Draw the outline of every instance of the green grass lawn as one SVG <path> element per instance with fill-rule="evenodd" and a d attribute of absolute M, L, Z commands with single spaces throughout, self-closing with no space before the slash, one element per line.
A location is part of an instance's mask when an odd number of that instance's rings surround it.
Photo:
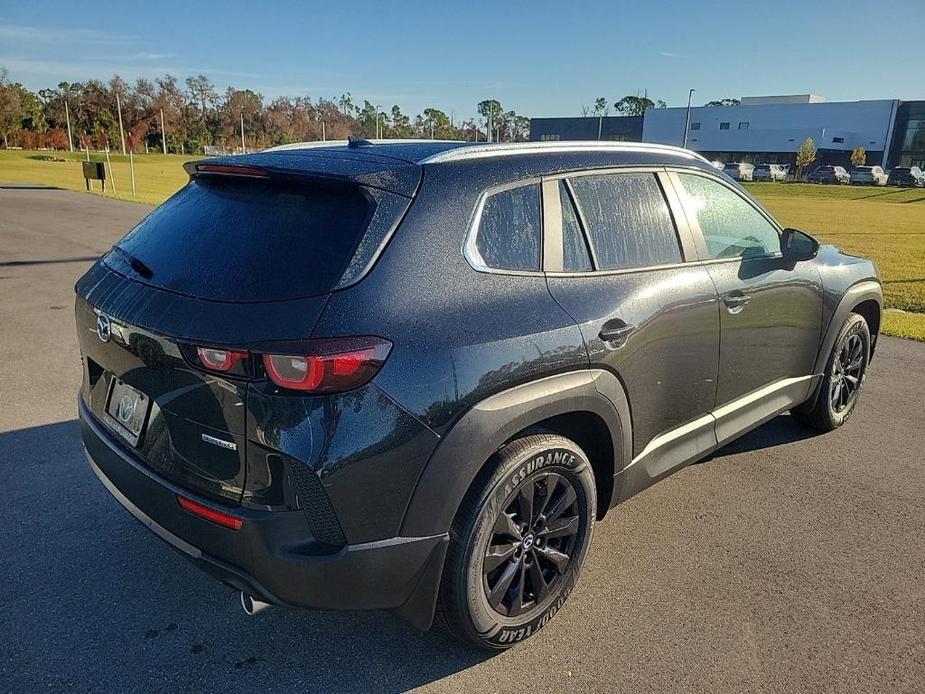
<path fill-rule="evenodd" d="M 884 332 L 925 340 L 925 190 L 804 184 L 754 183 L 746 185 L 784 225 L 802 229 L 816 236 L 824 243 L 833 243 L 846 251 L 871 257 L 876 261 L 883 279 L 886 306 L 913 312 L 905 314 L 889 313 L 884 320 Z M 149 154 L 135 156 L 136 198 L 132 198 L 128 158 L 111 154 L 113 175 L 117 193 L 113 193 L 108 182 L 106 196 L 157 204 L 184 185 L 187 179 L 181 163 L 198 157 L 174 155 Z M 0 182 L 36 183 L 81 191 L 85 190 L 80 163 L 86 156 L 82 153 L 65 153 L 0 150 Z M 91 161 L 105 161 L 105 155 L 91 154 Z M 94 194 L 100 195 L 99 183 L 95 182 Z M 46 161 L 47 157 L 61 158 L 66 161 Z"/>
<path fill-rule="evenodd" d="M 132 196 L 129 156 L 110 154 L 112 169 L 112 179 L 107 180 L 105 196 L 157 205 L 185 184 L 188 177 L 181 164 L 197 157 L 174 155 L 152 154 L 135 156 L 136 198 Z M 0 150 L 0 181 L 4 182 L 41 184 L 79 191 L 86 190 L 80 162 L 87 160 L 84 152 L 41 152 L 14 150 Z M 90 153 L 90 161 L 106 162 L 105 154 Z M 93 181 L 94 194 L 101 195 L 100 181 Z M 65 161 L 47 161 L 45 157 L 51 157 Z M 111 191 L 113 181 L 116 192 Z"/>

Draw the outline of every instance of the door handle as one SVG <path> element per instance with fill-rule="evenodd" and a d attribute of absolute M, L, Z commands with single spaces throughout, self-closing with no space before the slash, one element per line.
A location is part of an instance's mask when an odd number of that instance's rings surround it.
<path fill-rule="evenodd" d="M 739 290 L 723 296 L 723 301 L 727 308 L 732 312 L 737 312 L 750 302 L 752 297 L 743 293 Z"/>
<path fill-rule="evenodd" d="M 599 338 L 613 347 L 618 348 L 623 346 L 630 333 L 634 331 L 635 327 L 631 325 L 626 325 L 622 320 L 616 319 L 605 324 L 599 333 Z"/>

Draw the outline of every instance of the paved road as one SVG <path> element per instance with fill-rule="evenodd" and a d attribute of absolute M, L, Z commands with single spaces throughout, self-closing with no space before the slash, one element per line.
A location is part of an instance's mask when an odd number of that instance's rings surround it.
<path fill-rule="evenodd" d="M 585 572 L 569 602 L 550 625 L 524 646 L 491 658 L 465 650 L 437 631 L 422 635 L 386 614 L 293 613 L 277 610 L 249 619 L 238 608 L 235 594 L 204 576 L 132 519 L 102 488 L 84 463 L 74 413 L 80 366 L 72 324 L 72 285 L 93 256 L 103 251 L 147 209 L 64 191 L 0 188 L 0 577 L 4 591 L 0 615 L 0 690 L 195 691 L 241 690 L 392 691 L 418 687 L 433 691 L 639 691 L 922 692 L 925 682 L 925 345 L 885 338 L 871 369 L 860 409 L 846 429 L 814 437 L 783 415 L 701 464 L 690 467 L 619 508 L 598 527 Z"/>

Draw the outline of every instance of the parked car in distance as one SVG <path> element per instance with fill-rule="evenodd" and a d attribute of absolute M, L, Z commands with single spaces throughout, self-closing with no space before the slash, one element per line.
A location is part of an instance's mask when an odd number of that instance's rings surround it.
<path fill-rule="evenodd" d="M 925 187 L 925 174 L 920 167 L 914 166 L 902 166 L 895 167 L 889 172 L 888 181 L 888 185 L 904 187 Z"/>
<path fill-rule="evenodd" d="M 709 163 L 713 166 L 713 167 L 721 171 L 723 170 L 725 165 L 724 162 L 718 161 L 719 160 L 714 160 Z"/>
<path fill-rule="evenodd" d="M 807 177 L 807 182 L 827 184 L 849 184 L 850 180 L 850 175 L 844 167 L 840 166 L 820 166 L 813 170 Z"/>
<path fill-rule="evenodd" d="M 741 181 L 752 181 L 753 177 L 754 165 L 747 163 L 736 163 L 733 162 L 724 164 L 723 172 L 728 176 L 734 180 Z"/>
<path fill-rule="evenodd" d="M 850 183 L 853 185 L 868 185 L 883 186 L 887 184 L 888 176 L 880 166 L 861 166 L 854 168 L 850 174 Z"/>
<path fill-rule="evenodd" d="M 781 226 L 755 199 L 696 153 L 663 145 L 586 142 L 486 144 L 354 141 L 288 145 L 265 152 L 186 163 L 189 183 L 114 245 L 76 284 L 76 322 L 83 374 L 77 405 L 89 465 L 112 495 L 148 528 L 203 569 L 234 588 L 248 615 L 268 607 L 391 610 L 422 630 L 437 622 L 468 643 L 486 649 L 505 649 L 535 634 L 563 607 L 579 576 L 595 526 L 611 508 L 785 410 L 823 432 L 842 426 L 854 411 L 880 326 L 882 293 L 875 264 Z M 590 588 L 582 599 L 607 599 L 614 587 Z"/>
<path fill-rule="evenodd" d="M 753 175 L 753 180 L 758 181 L 768 181 L 772 182 L 785 180 L 787 174 L 786 170 L 782 165 L 776 164 L 759 164 L 754 168 Z"/>

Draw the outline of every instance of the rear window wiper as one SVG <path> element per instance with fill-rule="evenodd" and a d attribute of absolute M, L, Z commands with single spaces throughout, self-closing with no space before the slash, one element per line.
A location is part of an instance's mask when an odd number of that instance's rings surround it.
<path fill-rule="evenodd" d="M 131 268 L 141 276 L 147 279 L 150 279 L 154 273 L 145 263 L 124 249 L 117 245 L 112 246 L 112 250 L 121 255 L 129 264 Z"/>

